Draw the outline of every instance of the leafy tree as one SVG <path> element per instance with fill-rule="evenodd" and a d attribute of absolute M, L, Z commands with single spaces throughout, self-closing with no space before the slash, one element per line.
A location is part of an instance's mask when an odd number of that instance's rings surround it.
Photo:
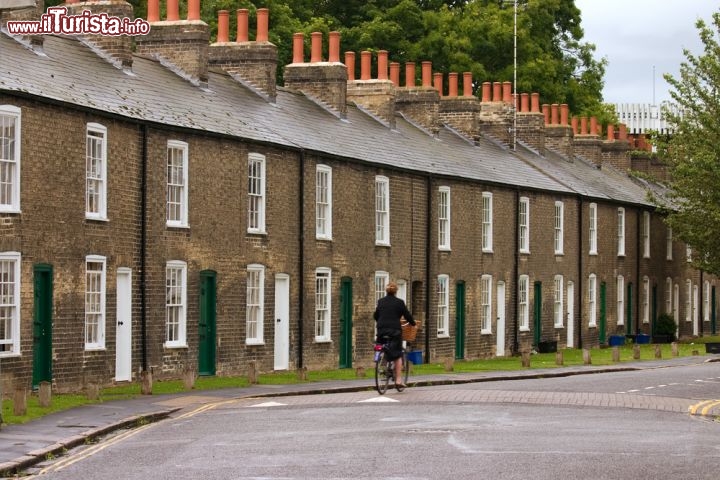
<path fill-rule="evenodd" d="M 684 53 L 686 60 L 681 64 L 678 79 L 666 73 L 665 79 L 671 86 L 672 108 L 666 108 L 664 114 L 674 128 L 672 135 L 665 138 L 658 138 L 659 153 L 668 161 L 670 176 L 669 193 L 666 199 L 656 198 L 667 213 L 667 222 L 676 236 L 692 246 L 696 266 L 716 275 L 720 274 L 720 149 L 720 54 L 718 39 L 720 34 L 720 12 L 713 14 L 711 24 L 698 20 L 696 25 L 704 47 L 702 53 L 696 56 L 685 48 Z"/>

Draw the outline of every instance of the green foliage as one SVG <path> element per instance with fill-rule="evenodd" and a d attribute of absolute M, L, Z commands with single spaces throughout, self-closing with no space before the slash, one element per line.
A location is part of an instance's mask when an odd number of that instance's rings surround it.
<path fill-rule="evenodd" d="M 674 340 L 677 329 L 677 325 L 675 322 L 673 317 L 670 314 L 664 313 L 659 315 L 655 323 L 654 333 L 657 335 L 665 335 L 669 336 Z"/>
<path fill-rule="evenodd" d="M 713 14 L 711 25 L 699 19 L 696 24 L 704 47 L 703 52 L 697 56 L 684 49 L 686 60 L 681 64 L 679 79 L 666 74 L 665 78 L 671 86 L 672 104 L 665 108 L 664 115 L 676 129 L 671 136 L 655 138 L 662 158 L 667 159 L 671 178 L 669 185 L 670 191 L 668 199 L 655 199 L 666 211 L 668 224 L 673 230 L 674 235 L 693 247 L 693 265 L 714 274 L 720 274 L 720 151 L 717 147 L 720 143 L 720 45 L 717 40 L 720 33 L 720 12 Z"/>

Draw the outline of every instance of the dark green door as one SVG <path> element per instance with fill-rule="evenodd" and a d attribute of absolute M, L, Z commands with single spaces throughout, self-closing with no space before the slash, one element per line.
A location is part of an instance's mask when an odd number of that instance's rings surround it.
<path fill-rule="evenodd" d="M 34 265 L 34 307 L 33 330 L 33 367 L 32 384 L 35 389 L 42 381 L 52 382 L 52 315 L 53 293 L 53 281 L 52 266 L 44 264 Z"/>
<path fill-rule="evenodd" d="M 464 359 L 465 339 L 465 282 L 461 281 L 456 284 L 456 340 L 455 359 Z"/>
<path fill-rule="evenodd" d="M 349 277 L 341 277 L 340 306 L 340 328 L 341 326 L 340 337 L 339 368 L 352 368 L 352 279 Z"/>
<path fill-rule="evenodd" d="M 534 309 L 533 313 L 534 325 L 534 345 L 536 346 L 540 343 L 541 339 L 542 329 L 542 287 L 541 282 L 537 281 L 534 284 Z"/>
<path fill-rule="evenodd" d="M 200 307 L 199 330 L 198 363 L 198 375 L 215 375 L 216 371 L 216 303 L 217 297 L 216 272 L 212 271 L 202 271 L 200 274 Z"/>
<path fill-rule="evenodd" d="M 600 290 L 600 312 L 599 335 L 599 343 L 604 344 L 606 341 L 606 283 L 601 281 Z"/>
<path fill-rule="evenodd" d="M 633 297 L 632 296 L 633 289 L 632 288 L 632 283 L 628 283 L 627 287 L 626 306 L 626 334 L 628 335 L 632 334 L 633 317 L 632 316 L 632 301 Z"/>
<path fill-rule="evenodd" d="M 712 335 L 717 335 L 716 322 L 716 293 L 715 286 L 712 286 L 711 291 L 711 317 L 710 315 L 711 321 L 711 331 Z"/>

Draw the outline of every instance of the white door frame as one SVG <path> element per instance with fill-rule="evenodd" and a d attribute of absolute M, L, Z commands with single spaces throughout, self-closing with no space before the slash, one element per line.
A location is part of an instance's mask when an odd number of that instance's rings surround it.
<path fill-rule="evenodd" d="M 132 381 L 132 272 L 130 268 L 124 267 L 117 268 L 116 291 L 116 356 L 115 381 Z"/>
<path fill-rule="evenodd" d="M 496 284 L 496 289 L 497 305 L 496 309 L 497 313 L 496 328 L 496 356 L 505 356 L 505 332 L 506 316 L 505 281 L 498 281 Z"/>
<path fill-rule="evenodd" d="M 567 286 L 567 348 L 574 348 L 574 325 L 575 327 L 574 318 L 574 281 L 568 281 Z"/>
<path fill-rule="evenodd" d="M 274 370 L 287 370 L 289 367 L 289 320 L 290 278 L 288 274 L 280 273 L 275 275 L 275 298 L 274 321 Z"/>

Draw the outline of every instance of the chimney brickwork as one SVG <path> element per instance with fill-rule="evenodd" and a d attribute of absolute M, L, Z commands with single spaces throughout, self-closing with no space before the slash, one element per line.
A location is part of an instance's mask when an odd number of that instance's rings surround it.
<path fill-rule="evenodd" d="M 555 104 L 551 106 L 551 123 L 545 126 L 545 144 L 546 148 L 556 151 L 570 160 L 573 158 L 574 150 L 573 131 L 571 127 L 568 123 L 568 105 L 564 104 L 560 105 Z"/>
<path fill-rule="evenodd" d="M 360 79 L 355 79 L 354 64 L 354 52 L 346 52 L 346 63 L 348 71 L 347 98 L 348 103 L 353 102 L 369 111 L 374 115 L 386 122 L 391 128 L 395 128 L 395 110 L 396 88 L 388 75 L 388 52 L 382 50 L 378 52 L 377 69 L 377 79 L 371 79 L 370 67 L 371 52 L 361 52 L 361 72 Z"/>
<path fill-rule="evenodd" d="M 395 105 L 395 110 L 404 114 L 407 118 L 421 126 L 427 130 L 433 135 L 439 134 L 440 123 L 439 116 L 440 96 L 437 90 L 431 85 L 432 79 L 428 72 L 428 63 L 425 64 L 422 86 L 417 87 L 415 84 L 415 67 L 414 63 L 410 62 L 406 64 L 406 86 L 397 89 Z"/>
<path fill-rule="evenodd" d="M 480 99 L 472 94 L 472 78 L 470 72 L 465 72 L 463 76 L 463 92 L 462 96 L 458 96 L 457 85 L 457 73 L 451 73 L 449 79 L 449 91 L 447 96 L 442 96 L 442 91 L 438 91 L 441 96 L 440 100 L 439 115 L 440 121 L 450 126 L 454 129 L 471 139 L 476 140 L 478 135 L 478 117 L 480 110 Z M 437 82 L 442 89 L 441 78 Z"/>
<path fill-rule="evenodd" d="M 347 112 L 347 80 L 348 76 L 346 66 L 340 62 L 338 58 L 334 58 L 335 52 L 339 52 L 339 46 L 332 45 L 329 51 L 333 52 L 333 57 L 327 62 L 322 61 L 321 55 L 322 47 L 321 42 L 322 38 L 320 32 L 314 32 L 312 39 L 311 63 L 304 62 L 303 41 L 303 34 L 295 34 L 293 46 L 293 63 L 285 67 L 284 73 L 285 87 L 290 90 L 299 91 L 319 100 L 331 109 L 337 112 L 344 118 Z M 331 35 L 331 43 L 339 42 L 339 35 Z"/>
<path fill-rule="evenodd" d="M 574 136 L 574 153 L 583 157 L 599 166 L 602 161 L 602 140 L 599 135 L 597 128 L 596 119 L 592 117 L 588 128 L 587 118 L 583 117 L 580 120 L 581 127 L 578 135 Z"/>
<path fill-rule="evenodd" d="M 479 131 L 484 134 L 488 135 L 497 139 L 507 146 L 511 145 L 514 107 L 512 99 L 508 99 L 506 94 L 503 94 L 503 84 L 499 82 L 494 82 L 491 89 L 489 82 L 484 82 L 482 89 L 482 95 L 478 120 Z"/>
<path fill-rule="evenodd" d="M 545 118 L 540 109 L 539 98 L 539 93 L 528 94 L 523 92 L 520 96 L 520 108 L 517 115 L 517 138 L 531 148 L 537 151 L 540 155 L 544 155 L 545 151 Z"/>
<path fill-rule="evenodd" d="M 149 34 L 135 37 L 136 49 L 138 54 L 151 56 L 168 63 L 179 70 L 180 75 L 186 77 L 193 83 L 207 84 L 207 78 L 209 47 L 209 26 L 199 18 L 199 1 L 188 2 L 188 20 L 179 20 L 177 1 L 167 3 L 167 20 L 163 21 L 158 20 L 148 15 L 151 26 Z M 148 12 L 155 12 L 159 11 L 156 5 L 159 0 L 149 0 Z M 150 2 L 156 6 L 151 7 Z"/>
<path fill-rule="evenodd" d="M 107 60 L 119 68 L 124 68 L 129 69 L 132 65 L 132 37 L 128 35 L 83 35 L 82 40 L 91 46 L 97 48 L 103 54 L 108 56 Z M 68 2 L 64 5 L 67 9 L 68 15 L 79 15 L 85 10 L 89 10 L 94 14 L 99 14 L 104 13 L 111 17 L 125 18 L 134 19 L 134 13 L 133 6 L 124 0 L 92 0 L 87 2 L 73 3 Z"/>
<path fill-rule="evenodd" d="M 603 142 L 601 154 L 603 163 L 607 162 L 622 171 L 629 171 L 631 166 L 629 151 L 630 151 L 630 144 L 627 138 L 627 133 L 624 125 L 620 125 L 618 138 L 615 138 L 615 132 L 614 125 L 608 125 L 607 140 Z"/>
<path fill-rule="evenodd" d="M 237 12 L 238 25 L 236 42 L 230 42 L 228 32 L 227 11 L 219 11 L 218 34 L 217 41 L 209 46 L 209 65 L 237 75 L 241 79 L 267 96 L 270 101 L 274 102 L 276 98 L 276 75 L 278 59 L 277 47 L 268 41 L 256 40 L 267 38 L 268 31 L 260 29 L 267 26 L 267 9 L 258 9 L 258 30 L 255 41 L 248 41 L 247 36 L 248 27 L 247 23 L 248 15 L 247 10 L 242 9 Z"/>

